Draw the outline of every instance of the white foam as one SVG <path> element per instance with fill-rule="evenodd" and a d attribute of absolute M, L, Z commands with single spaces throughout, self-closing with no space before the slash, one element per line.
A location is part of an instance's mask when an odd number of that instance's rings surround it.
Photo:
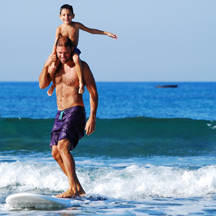
<path fill-rule="evenodd" d="M 114 167 L 78 167 L 76 172 L 81 183 L 88 194 L 96 194 L 107 197 L 132 199 L 143 198 L 150 196 L 167 197 L 185 197 L 206 196 L 216 192 L 216 165 L 206 166 L 199 169 L 191 170 L 187 168 L 170 167 L 149 165 L 141 166 L 128 164 L 128 166 L 124 168 Z M 15 192 L 23 192 L 36 189 L 49 190 L 58 192 L 67 190 L 68 186 L 68 182 L 66 177 L 55 162 L 46 164 L 23 162 L 18 161 L 13 163 L 0 163 L 0 188 L 9 187 Z"/>
<path fill-rule="evenodd" d="M 216 129 L 216 126 L 212 124 L 208 124 L 206 125 L 212 129 Z"/>
<path fill-rule="evenodd" d="M 1 175 L 0 178 L 0 187 L 4 187 L 9 186 L 13 187 L 17 191 L 26 191 L 34 189 L 45 189 L 56 190 L 57 187 L 59 191 L 65 189 L 65 185 L 69 185 L 67 183 L 67 178 L 63 175 L 61 171 L 56 164 L 51 163 L 47 165 L 45 165 L 37 163 L 31 163 L 16 161 L 18 162 L 10 163 L 1 163 L 0 166 L 0 171 Z"/>
<path fill-rule="evenodd" d="M 90 183 L 86 182 L 89 187 L 89 193 L 94 193 L 99 194 L 104 196 L 108 196 L 116 198 L 128 198 L 132 199 L 144 197 L 148 196 L 171 197 L 181 197 L 200 196 L 204 196 L 216 192 L 216 166 L 209 166 L 201 168 L 197 170 L 190 170 L 170 167 L 158 166 L 149 165 L 144 167 L 140 167 L 135 165 L 132 165 L 122 170 L 106 169 L 96 170 L 89 174 L 95 180 L 91 182 L 91 189 L 90 187 Z"/>

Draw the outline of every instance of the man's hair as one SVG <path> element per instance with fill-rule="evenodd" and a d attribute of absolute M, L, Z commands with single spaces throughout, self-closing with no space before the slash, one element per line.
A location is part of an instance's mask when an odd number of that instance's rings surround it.
<path fill-rule="evenodd" d="M 70 47 L 68 48 L 72 49 L 73 45 L 72 41 L 70 40 L 71 39 L 65 36 L 61 36 L 57 39 L 56 43 L 56 47 L 59 46 Z"/>
<path fill-rule="evenodd" d="M 60 14 L 61 16 L 61 11 L 64 9 L 69 9 L 70 10 L 72 14 L 74 14 L 73 9 L 73 7 L 71 5 L 65 4 L 61 6 L 60 10 Z"/>

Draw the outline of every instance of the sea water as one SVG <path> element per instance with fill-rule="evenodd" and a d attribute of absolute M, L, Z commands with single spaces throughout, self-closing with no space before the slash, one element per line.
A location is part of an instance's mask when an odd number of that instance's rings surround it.
<path fill-rule="evenodd" d="M 99 102 L 96 125 L 96 130 L 92 135 L 84 137 L 72 153 L 75 159 L 77 175 L 87 195 L 85 198 L 75 200 L 71 207 L 59 209 L 10 209 L 5 202 L 7 196 L 14 193 L 27 192 L 48 195 L 52 196 L 67 190 L 69 181 L 51 156 L 49 146 L 50 134 L 57 109 L 56 102 L 56 95 L 49 97 L 45 90 L 40 90 L 37 82 L 0 82 L 0 215 L 129 215 L 216 215 L 216 128 L 216 114 L 215 110 L 216 98 L 216 83 L 176 83 L 178 88 L 156 88 L 157 85 L 165 85 L 171 83 L 97 83 L 99 95 Z M 83 96 L 87 114 L 89 117 L 89 95 L 87 91 Z"/>

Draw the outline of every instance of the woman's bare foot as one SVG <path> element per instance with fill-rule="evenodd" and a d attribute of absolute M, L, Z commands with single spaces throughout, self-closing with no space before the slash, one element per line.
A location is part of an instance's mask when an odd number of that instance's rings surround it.
<path fill-rule="evenodd" d="M 47 92 L 47 93 L 50 97 L 53 93 L 55 86 L 53 83 L 52 85 L 48 91 Z"/>

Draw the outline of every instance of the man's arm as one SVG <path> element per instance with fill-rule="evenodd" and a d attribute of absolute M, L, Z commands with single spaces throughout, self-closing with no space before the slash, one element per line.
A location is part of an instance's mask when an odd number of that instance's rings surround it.
<path fill-rule="evenodd" d="M 106 35 L 114 39 L 115 40 L 117 40 L 118 36 L 115 34 L 109 32 L 103 31 L 96 29 L 92 29 L 87 27 L 80 23 L 76 23 L 79 25 L 79 29 L 80 29 L 89 33 L 94 34 L 99 34 Z"/>
<path fill-rule="evenodd" d="M 90 69 L 86 62 L 82 62 L 83 73 L 84 77 L 84 82 L 90 94 L 90 115 L 88 120 L 86 124 L 85 131 L 86 129 L 86 134 L 89 135 L 95 131 L 96 119 L 96 115 L 98 104 L 98 94 L 96 84 L 94 78 Z"/>
<path fill-rule="evenodd" d="M 57 57 L 56 58 L 56 54 L 51 54 L 48 58 L 45 64 L 39 77 L 39 86 L 42 90 L 43 89 L 50 85 L 51 79 L 50 74 L 48 72 L 49 67 L 52 63 L 52 62 L 56 61 Z"/>

